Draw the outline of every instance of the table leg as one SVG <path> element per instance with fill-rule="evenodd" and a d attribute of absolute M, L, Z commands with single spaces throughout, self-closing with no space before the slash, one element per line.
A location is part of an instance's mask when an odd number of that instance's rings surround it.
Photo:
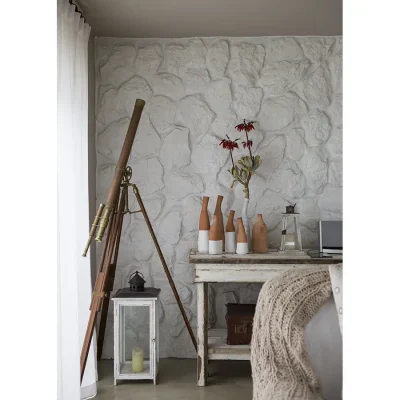
<path fill-rule="evenodd" d="M 197 386 L 206 386 L 208 373 L 207 371 L 208 367 L 208 283 L 197 283 L 197 328 L 198 344 L 197 367 Z"/>

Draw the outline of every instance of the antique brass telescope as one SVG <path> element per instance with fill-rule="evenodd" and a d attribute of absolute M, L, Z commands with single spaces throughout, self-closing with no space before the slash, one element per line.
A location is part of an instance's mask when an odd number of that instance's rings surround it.
<path fill-rule="evenodd" d="M 80 377 L 82 381 L 96 321 L 96 314 L 101 311 L 101 316 L 98 334 L 97 358 L 101 357 L 110 296 L 113 287 L 117 262 L 124 214 L 142 213 L 159 256 L 162 265 L 194 346 L 197 353 L 197 343 L 185 311 L 155 234 L 138 189 L 136 185 L 130 182 L 132 175 L 132 169 L 127 164 L 139 123 L 142 112 L 145 104 L 145 100 L 137 99 L 119 159 L 117 164 L 109 193 L 105 204 L 100 204 L 89 233 L 89 237 L 83 253 L 85 257 L 94 236 L 96 241 L 101 242 L 107 229 L 106 239 L 103 246 L 90 307 L 90 315 L 81 353 L 80 362 L 81 373 Z M 130 211 L 128 205 L 128 187 L 133 189 L 139 207 L 138 211 Z"/>
<path fill-rule="evenodd" d="M 110 217 L 114 210 L 118 199 L 120 188 L 124 173 L 129 157 L 138 126 L 145 103 L 145 101 L 141 99 L 137 99 L 135 105 L 132 117 L 129 125 L 128 130 L 117 165 L 109 193 L 105 205 L 101 204 L 100 205 L 93 224 L 89 234 L 89 237 L 83 256 L 86 256 L 89 246 L 98 226 L 97 234 L 95 238 L 96 241 L 101 242 L 105 231 L 109 223 Z"/>

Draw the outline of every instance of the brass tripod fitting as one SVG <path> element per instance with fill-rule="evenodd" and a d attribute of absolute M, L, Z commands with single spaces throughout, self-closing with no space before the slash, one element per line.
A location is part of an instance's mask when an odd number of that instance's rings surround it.
<path fill-rule="evenodd" d="M 135 194 L 139 192 L 137 186 L 135 184 L 131 184 L 133 191 Z"/>

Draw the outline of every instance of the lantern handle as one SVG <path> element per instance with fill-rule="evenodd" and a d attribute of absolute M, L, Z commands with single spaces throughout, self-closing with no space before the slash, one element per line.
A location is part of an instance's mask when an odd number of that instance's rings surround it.
<path fill-rule="evenodd" d="M 143 280 L 146 282 L 144 278 L 144 276 L 141 272 L 137 271 L 133 272 L 129 277 L 129 281 L 131 279 L 132 275 L 137 274 L 135 273 L 142 275 Z"/>

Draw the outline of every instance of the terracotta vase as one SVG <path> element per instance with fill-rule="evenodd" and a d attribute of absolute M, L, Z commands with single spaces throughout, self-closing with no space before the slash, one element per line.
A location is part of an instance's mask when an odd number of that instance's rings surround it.
<path fill-rule="evenodd" d="M 237 244 L 236 253 L 239 254 L 243 255 L 248 253 L 249 249 L 248 248 L 248 241 L 247 236 L 245 230 L 245 225 L 244 227 L 243 221 L 241 217 L 240 216 L 237 220 L 238 231 L 237 238 Z"/>
<path fill-rule="evenodd" d="M 236 236 L 235 227 L 233 223 L 233 220 L 235 212 L 234 210 L 230 210 L 227 223 L 226 225 L 225 234 L 225 252 L 230 253 L 235 253 L 236 251 Z"/>
<path fill-rule="evenodd" d="M 257 219 L 253 226 L 252 235 L 252 251 L 255 253 L 268 253 L 268 234 L 267 227 L 264 222 L 261 214 L 257 214 Z"/>
<path fill-rule="evenodd" d="M 204 196 L 202 200 L 202 208 L 200 213 L 199 222 L 198 248 L 199 253 L 208 253 L 209 249 L 209 236 L 210 224 L 209 217 L 207 209 L 209 200 L 210 197 Z"/>
<path fill-rule="evenodd" d="M 221 232 L 220 224 L 219 219 L 217 215 L 214 215 L 212 224 L 209 233 L 209 254 L 221 254 L 223 251 L 223 241 L 224 235 L 223 231 Z"/>
<path fill-rule="evenodd" d="M 225 242 L 224 230 L 223 217 L 222 210 L 221 205 L 222 207 L 223 196 L 219 195 L 217 198 L 217 200 L 214 215 L 217 216 L 218 227 L 218 231 L 221 236 L 222 234 L 223 246 L 224 248 Z"/>

